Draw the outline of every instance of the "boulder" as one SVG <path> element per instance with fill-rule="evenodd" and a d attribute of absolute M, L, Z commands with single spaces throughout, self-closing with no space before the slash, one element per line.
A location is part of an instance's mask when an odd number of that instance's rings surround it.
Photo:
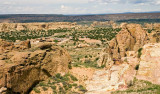
<path fill-rule="evenodd" d="M 38 42 L 37 47 L 43 50 L 46 49 L 50 49 L 52 47 L 52 43 L 44 42 L 46 43 L 39 43 Z"/>

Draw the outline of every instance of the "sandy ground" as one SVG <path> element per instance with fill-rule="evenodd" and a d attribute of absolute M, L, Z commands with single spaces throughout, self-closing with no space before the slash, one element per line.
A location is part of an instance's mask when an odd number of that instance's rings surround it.
<path fill-rule="evenodd" d="M 89 80 L 91 79 L 93 75 L 96 70 L 97 69 L 89 68 L 83 68 L 77 67 L 73 67 L 70 71 L 71 73 L 79 79 L 79 83 L 82 84 L 84 84 L 84 81 Z"/>

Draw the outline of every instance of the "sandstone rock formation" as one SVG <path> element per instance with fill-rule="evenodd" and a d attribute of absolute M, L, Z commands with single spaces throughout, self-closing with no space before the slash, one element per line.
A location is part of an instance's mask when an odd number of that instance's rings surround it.
<path fill-rule="evenodd" d="M 122 30 L 118 33 L 114 39 L 110 41 L 109 45 L 112 51 L 112 54 L 113 58 L 118 59 L 122 57 L 125 57 L 126 56 L 126 52 L 129 51 L 136 51 L 140 48 L 145 44 L 149 42 L 148 39 L 147 32 L 144 30 L 143 30 L 141 26 L 137 24 L 128 24 L 124 25 Z"/>
<path fill-rule="evenodd" d="M 142 25 L 136 24 L 130 24 L 122 23 L 121 26 L 122 30 L 117 34 L 115 38 L 110 41 L 108 46 L 110 47 L 108 48 L 106 48 L 106 54 L 109 54 L 111 58 L 116 62 L 114 63 L 118 62 L 116 63 L 121 63 L 121 61 L 120 61 L 122 57 L 126 57 L 127 56 L 127 52 L 130 51 L 138 51 L 139 48 L 143 47 L 143 45 L 147 44 L 145 43 L 154 42 L 152 41 L 156 42 L 157 38 L 159 38 L 159 36 L 155 36 L 155 33 L 151 34 L 153 35 L 147 33 L 141 26 Z M 105 59 L 109 57 L 108 56 L 104 57 L 106 56 L 100 56 L 101 60 L 107 60 Z M 97 63 L 99 64 L 102 62 L 100 61 Z M 102 54 L 104 53 L 103 51 Z M 106 64 L 105 62 L 104 64 Z M 108 51 L 110 52 L 107 52 Z"/>
<path fill-rule="evenodd" d="M 51 29 L 66 28 L 73 28 L 79 26 L 75 23 L 65 22 L 57 22 L 53 23 L 0 23 L 0 32 L 4 31 L 3 32 L 15 31 L 26 30 L 26 29 L 31 30 L 47 30 Z"/>
<path fill-rule="evenodd" d="M 105 70 L 97 71 L 93 77 L 91 81 L 86 82 L 87 88 L 90 91 L 86 94 L 97 94 L 97 93 L 101 94 L 105 94 L 110 92 L 111 91 L 122 89 L 126 89 L 129 84 L 133 81 L 134 77 L 141 80 L 146 80 L 156 84 L 160 84 L 160 74 L 158 73 L 159 69 L 160 59 L 160 51 L 160 46 L 159 42 L 160 36 L 159 31 L 154 30 L 150 33 L 149 33 L 143 29 L 140 25 L 136 24 L 126 24 L 124 23 L 121 25 L 122 29 L 116 36 L 116 37 L 109 42 L 109 46 L 103 50 L 100 56 L 100 60 L 98 61 L 98 65 L 101 66 L 105 64 L 107 65 Z M 141 54 L 138 50 L 143 47 L 142 53 Z M 113 59 L 114 63 L 110 63 L 108 62 L 112 62 Z M 116 63 L 117 61 L 121 63 Z M 157 27 L 158 29 L 158 24 Z M 106 62 L 101 62 L 104 61 Z"/>
<path fill-rule="evenodd" d="M 15 50 L 19 51 L 20 50 L 24 50 L 32 47 L 31 46 L 31 45 L 29 40 L 23 41 L 18 41 L 14 43 L 12 42 L 8 42 L 4 40 L 0 39 L 0 55 L 6 52 L 11 52 L 9 51 Z"/>
<path fill-rule="evenodd" d="M 88 91 L 86 94 L 111 94 L 108 92 L 120 89 L 126 89 L 127 87 L 127 82 L 126 82 L 128 78 L 126 77 L 132 77 L 130 80 L 133 80 L 132 74 L 134 76 L 135 74 L 136 73 L 133 69 L 129 64 L 122 64 L 120 65 L 113 65 L 110 69 L 104 70 L 100 70 L 95 72 L 92 79 L 90 81 L 86 81 L 86 86 L 88 87 L 86 87 Z"/>
<path fill-rule="evenodd" d="M 97 63 L 99 67 L 104 66 L 107 68 L 110 68 L 113 64 L 113 60 L 111 55 L 111 51 L 109 47 L 109 45 L 107 48 L 103 49 L 101 53 L 100 52 L 100 57 L 98 61 L 97 62 L 99 63 Z"/>
<path fill-rule="evenodd" d="M 160 31 L 153 31 L 149 34 L 148 34 L 150 42 L 151 43 L 156 43 L 160 42 Z"/>
<path fill-rule="evenodd" d="M 138 79 L 146 80 L 156 84 L 160 84 L 160 67 L 159 69 L 160 65 L 160 43 L 156 44 L 148 44 L 143 47 L 143 49 L 140 62 L 139 68 L 137 76 Z"/>
<path fill-rule="evenodd" d="M 113 28 L 117 28 L 117 24 L 113 21 L 107 21 L 103 22 L 95 21 L 91 24 L 92 27 L 101 26 L 101 27 L 106 26 L 112 26 Z"/>
<path fill-rule="evenodd" d="M 139 54 L 132 51 L 127 52 L 128 57 L 124 57 L 120 59 L 124 62 L 122 64 L 116 65 L 114 64 L 108 68 L 103 70 L 95 71 L 95 72 L 91 80 L 87 81 L 86 80 L 86 85 L 88 92 L 85 94 L 109 94 L 112 92 L 110 91 L 121 90 L 125 90 L 131 84 L 132 84 L 135 77 L 140 80 L 146 80 L 151 82 L 155 84 L 160 84 L 160 72 L 159 74 L 160 68 L 159 70 L 160 62 L 160 43 L 151 43 L 143 46 L 142 54 L 140 59 L 134 54 Z M 139 69 L 137 69 L 137 65 L 139 65 Z"/>
<path fill-rule="evenodd" d="M 67 51 L 60 47 L 54 46 L 43 46 L 43 49 L 35 48 L 30 48 L 35 50 L 21 50 L 21 52 L 13 49 L 8 52 L 4 53 L 5 52 L 1 53 L 0 57 L 2 56 L 6 57 L 0 60 L 0 88 L 5 87 L 10 91 L 11 91 L 14 93 L 19 93 L 24 94 L 29 93 L 32 88 L 38 83 L 43 80 L 47 79 L 47 78 L 52 76 L 57 73 L 64 73 L 68 72 L 68 65 L 71 61 L 71 59 Z M 14 44 L 10 43 L 9 45 L 4 45 L 5 48 L 10 47 L 10 45 L 12 45 L 14 49 Z M 28 44 L 28 43 L 29 42 L 25 43 Z M 9 43 L 4 43 L 7 44 Z"/>

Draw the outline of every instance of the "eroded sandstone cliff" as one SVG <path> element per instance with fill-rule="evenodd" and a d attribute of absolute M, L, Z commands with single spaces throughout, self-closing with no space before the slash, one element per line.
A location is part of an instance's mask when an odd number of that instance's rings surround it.
<path fill-rule="evenodd" d="M 104 70 L 95 71 L 91 80 L 87 81 L 86 82 L 87 90 L 89 91 L 85 94 L 109 94 L 113 91 L 118 90 L 126 90 L 131 84 L 132 86 L 135 79 L 148 81 L 155 84 L 160 84 L 160 75 L 159 71 L 160 61 L 160 43 L 149 43 L 151 44 L 147 44 L 142 47 L 142 51 L 140 52 L 138 52 L 142 54 L 141 55 L 139 59 L 137 56 L 138 53 L 136 53 L 135 53 L 127 57 L 122 58 L 122 64 L 117 64 L 119 65 L 114 64 L 108 68 Z M 136 92 L 134 92 L 133 90 L 134 94 L 140 94 Z M 124 94 L 122 93 L 117 93 L 120 94 Z M 145 94 L 147 93 L 143 93 L 141 94 Z M 138 84 L 141 85 L 143 84 Z M 131 51 L 130 53 L 132 53 Z M 156 92 L 155 94 L 157 94 Z"/>
<path fill-rule="evenodd" d="M 109 54 L 110 55 L 103 57 L 105 56 L 100 56 L 101 59 L 98 62 L 99 66 L 100 64 L 101 66 L 106 64 L 106 61 L 102 60 L 105 58 L 112 58 L 116 63 L 118 60 L 119 64 L 121 61 L 120 61 L 122 57 L 126 57 L 127 56 L 127 52 L 130 51 L 135 51 L 135 52 L 139 50 L 139 48 L 142 48 L 145 44 L 150 43 L 156 43 L 160 42 L 160 32 L 156 30 L 158 30 L 159 29 L 154 30 L 150 33 L 149 33 L 145 30 L 143 29 L 141 25 L 137 24 L 124 24 L 124 23 L 121 25 L 122 29 L 116 36 L 115 38 L 110 41 L 108 46 L 110 46 L 106 48 L 106 51 L 103 51 L 102 54 L 105 53 L 105 54 Z M 153 28 L 158 28 L 158 24 Z M 106 52 L 108 51 L 110 50 L 110 52 Z"/>
<path fill-rule="evenodd" d="M 41 81 L 45 80 L 50 77 L 56 74 L 57 73 L 63 73 L 61 74 L 68 72 L 68 65 L 71 61 L 71 59 L 69 55 L 66 50 L 60 47 L 54 46 L 50 44 L 50 46 L 46 46 L 45 44 L 41 44 L 39 48 L 33 48 L 22 50 L 16 50 L 15 46 L 13 43 L 9 43 L 4 41 L 2 42 L 0 42 L 5 44 L 5 48 L 13 48 L 8 51 L 6 51 L 2 50 L 2 53 L 0 55 L 1 59 L 0 57 L 0 88 L 4 87 L 8 89 L 8 91 L 10 91 L 14 93 L 20 93 L 24 94 L 29 93 L 32 88 L 38 83 Z"/>
<path fill-rule="evenodd" d="M 0 32 L 3 32 L 1 31 L 5 32 L 13 31 L 28 30 L 47 30 L 51 29 L 66 28 L 73 28 L 79 25 L 75 24 L 77 23 L 63 22 L 57 22 L 53 23 L 0 23 Z"/>

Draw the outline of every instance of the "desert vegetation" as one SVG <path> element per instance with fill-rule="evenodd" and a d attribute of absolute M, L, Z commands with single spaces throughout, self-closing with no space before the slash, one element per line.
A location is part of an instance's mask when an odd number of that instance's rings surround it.
<path fill-rule="evenodd" d="M 25 30 L 17 31 L 11 32 L 13 31 L 9 32 L 0 32 L 0 38 L 3 39 L 15 42 L 16 40 L 20 40 L 23 41 L 29 39 L 34 39 L 42 37 L 48 37 L 54 35 L 54 33 L 58 33 L 67 32 L 71 30 L 63 29 L 57 29 L 55 30 L 46 30 L 48 31 L 42 30 Z"/>
<path fill-rule="evenodd" d="M 54 76 L 50 78 L 46 81 L 43 81 L 39 83 L 36 87 L 34 87 L 32 92 L 34 92 L 38 94 L 39 93 L 43 94 L 46 91 L 50 89 L 52 94 L 66 94 L 81 93 L 85 93 L 87 91 L 85 87 L 82 85 L 81 85 L 77 82 L 78 80 L 76 77 L 69 73 L 68 73 L 63 76 L 59 73 Z"/>
<path fill-rule="evenodd" d="M 8 30 L 6 23 L 1 30 L 0 35 L 0 66 L 3 66 L 0 70 L 0 81 L 6 79 L 5 74 L 9 74 L 11 73 L 16 75 L 12 75 L 8 78 L 16 78 L 12 80 L 5 80 L 4 82 L 15 87 L 10 91 L 21 93 L 25 92 L 32 94 L 48 94 L 46 93 L 55 94 L 85 94 L 83 93 L 104 94 L 113 91 L 112 94 L 138 93 L 143 94 L 150 94 L 154 93 L 156 94 L 160 93 L 160 86 L 156 84 L 153 84 L 153 81 L 158 81 L 156 75 L 149 74 L 159 70 L 158 69 L 157 65 L 159 58 L 159 54 L 156 50 L 160 48 L 158 43 L 160 38 L 159 37 L 159 24 L 149 24 L 145 25 L 135 24 L 130 24 L 124 23 L 122 24 L 116 23 L 112 21 L 108 22 L 94 22 L 91 21 L 87 22 L 79 22 L 82 26 L 77 25 L 73 28 L 71 25 L 76 23 L 63 23 L 63 24 L 64 28 L 52 29 L 48 29 L 48 27 L 52 28 L 53 23 L 47 23 L 47 26 L 43 23 L 38 25 L 34 24 L 35 27 L 41 27 L 34 29 L 28 29 L 20 30 L 20 27 L 28 26 L 29 28 L 33 28 L 29 25 L 25 25 L 25 24 L 17 26 L 16 29 L 12 28 L 13 30 Z M 154 68 L 149 66 L 155 66 L 153 71 L 146 68 Z M 146 81 L 137 77 L 139 76 L 146 79 Z M 0 86 L 5 84 L 1 83 L 0 82 Z M 13 27 L 19 24 L 12 25 Z M 16 81 L 19 84 L 15 84 Z M 62 23 L 57 23 L 61 25 Z M 13 83 L 8 83 L 11 81 Z M 27 87 L 22 87 L 25 85 Z M 108 24 L 113 22 L 112 24 Z M 43 28 L 40 26 L 44 26 Z M 6 32 L 3 30 L 7 30 Z M 28 82 L 25 80 L 29 80 Z"/>
<path fill-rule="evenodd" d="M 135 78 L 134 77 L 133 83 L 130 85 L 129 85 L 127 90 L 121 91 L 112 92 L 112 94 L 126 94 L 124 93 L 131 94 L 135 93 L 144 94 L 159 94 L 160 92 L 160 85 L 157 85 L 150 82 L 149 81 L 139 80 Z"/>

